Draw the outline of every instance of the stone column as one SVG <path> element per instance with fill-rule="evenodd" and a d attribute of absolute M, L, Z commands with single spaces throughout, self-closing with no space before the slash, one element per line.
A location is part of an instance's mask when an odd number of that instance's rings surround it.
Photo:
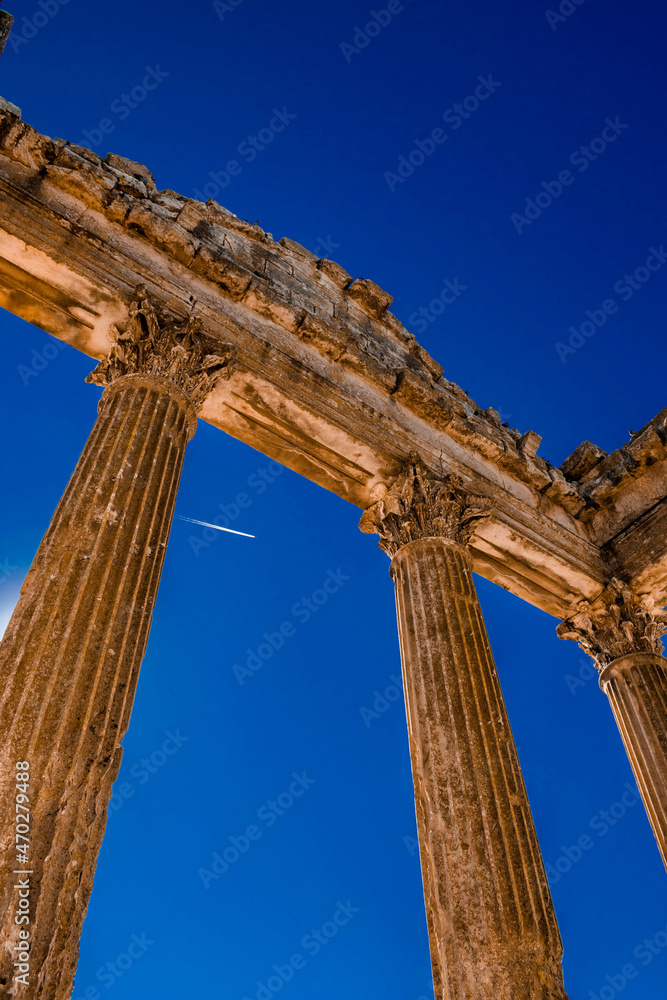
<path fill-rule="evenodd" d="M 1 56 L 11 31 L 13 23 L 13 16 L 5 11 L 0 11 L 0 54 Z"/>
<path fill-rule="evenodd" d="M 0 891 L 0 995 L 28 1000 L 65 1000 L 70 996 L 78 953 L 78 943 L 105 826 L 108 801 L 121 758 L 120 744 L 128 725 L 140 664 L 145 650 L 186 447 L 195 430 L 197 409 L 218 378 L 227 375 L 232 349 L 209 353 L 196 321 L 168 322 L 158 315 L 143 290 L 139 289 L 125 330 L 88 380 L 105 386 L 96 423 L 27 576 L 0 650 L 0 855 L 3 864 Z M 16 964 L 22 945 L 30 960 Z M 23 911 L 29 921 L 15 922 Z"/>
<path fill-rule="evenodd" d="M 581 602 L 575 615 L 557 628 L 560 638 L 574 639 L 592 658 L 600 674 L 600 686 L 608 696 L 643 801 L 664 863 L 667 868 L 667 660 L 663 655 L 661 636 L 667 629 L 667 612 L 658 609 L 647 599 L 638 597 L 618 579 L 613 579 L 595 603 Z"/>
<path fill-rule="evenodd" d="M 486 502 L 468 493 L 454 476 L 436 477 L 413 455 L 404 472 L 389 490 L 381 486 L 375 504 L 362 517 L 360 529 L 381 534 L 380 546 L 392 557 L 391 572 L 395 585 L 420 849 L 436 1000 L 564 1000 L 560 937 L 516 750 L 473 579 L 467 543 L 477 520 L 488 515 Z"/>

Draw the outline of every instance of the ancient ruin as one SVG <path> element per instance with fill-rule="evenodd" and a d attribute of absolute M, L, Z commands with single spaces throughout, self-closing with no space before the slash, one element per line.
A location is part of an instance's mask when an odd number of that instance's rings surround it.
<path fill-rule="evenodd" d="M 0 649 L 2 858 L 0 972 L 3 995 L 56 1000 L 68 999 L 112 783 L 117 772 L 169 532 L 183 457 L 198 416 L 361 508 L 361 530 L 379 534 L 395 584 L 421 854 L 436 1000 L 564 1000 L 560 938 L 520 767 L 472 576 L 475 571 L 556 618 L 562 638 L 575 639 L 593 658 L 619 727 L 658 845 L 667 864 L 667 664 L 661 646 L 667 598 L 667 408 L 611 455 L 585 441 L 558 469 L 538 456 L 540 435 L 507 427 L 494 409 L 480 410 L 389 311 L 391 295 L 287 239 L 278 241 L 219 206 L 158 190 L 147 167 L 112 154 L 105 159 L 77 145 L 40 135 L 5 101 L 0 112 L 0 305 L 95 359 L 90 380 L 105 387 L 98 418 L 31 568 Z M 24 772 L 30 774 L 31 844 L 29 923 L 16 924 L 15 787 Z M 14 951 L 30 939 L 30 982 L 15 982 Z"/>

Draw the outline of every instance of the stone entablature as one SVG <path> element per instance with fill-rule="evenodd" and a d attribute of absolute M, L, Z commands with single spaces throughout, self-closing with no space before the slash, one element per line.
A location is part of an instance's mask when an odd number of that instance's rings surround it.
<path fill-rule="evenodd" d="M 667 600 L 667 455 L 664 411 L 610 457 L 587 442 L 558 469 L 537 455 L 540 435 L 508 427 L 492 407 L 482 411 L 444 372 L 388 310 L 392 298 L 371 281 L 354 279 L 340 267 L 285 238 L 278 243 L 258 226 L 244 222 L 213 201 L 204 204 L 166 190 L 160 192 L 146 167 L 110 153 L 105 159 L 81 147 L 41 135 L 10 112 L 0 112 L 0 195 L 4 216 L 0 231 L 0 304 L 99 360 L 108 355 L 117 329 L 125 325 L 134 287 L 144 283 L 169 318 L 180 322 L 193 308 L 214 342 L 235 346 L 239 360 L 231 380 L 220 380 L 203 403 L 201 417 L 365 509 L 373 502 L 373 490 L 395 480 L 409 453 L 417 450 L 431 469 L 443 464 L 472 492 L 493 501 L 493 514 L 478 528 L 472 549 L 474 570 L 552 614 L 568 618 L 579 599 L 595 599 L 613 574 L 660 601 Z"/>
<path fill-rule="evenodd" d="M 98 419 L 31 567 L 0 649 L 2 754 L 8 766 L 0 770 L 0 805 L 5 819 L 14 815 L 13 760 L 28 759 L 37 794 L 31 804 L 33 857 L 20 859 L 33 883 L 30 955 L 36 969 L 25 999 L 70 997 L 79 938 L 158 587 L 185 451 L 198 415 L 364 508 L 361 530 L 375 533 L 392 560 L 435 996 L 452 1000 L 564 1000 L 560 937 L 516 749 L 472 576 L 473 569 L 565 620 L 558 634 L 576 640 L 596 660 L 662 854 L 667 865 L 667 662 L 661 654 L 667 614 L 656 605 L 667 597 L 667 410 L 610 456 L 586 441 L 557 469 L 537 456 L 540 435 L 509 428 L 492 408 L 481 411 L 388 311 L 392 298 L 371 281 L 357 279 L 285 238 L 279 242 L 210 200 L 206 205 L 157 188 L 147 168 L 112 154 L 103 159 L 78 146 L 45 137 L 22 123 L 17 109 L 0 99 L 0 304 L 100 361 L 87 380 L 104 387 Z M 0 984 L 14 975 L 14 916 L 8 883 L 0 892 Z M 8 869 L 15 849 L 7 821 L 0 852 Z"/>

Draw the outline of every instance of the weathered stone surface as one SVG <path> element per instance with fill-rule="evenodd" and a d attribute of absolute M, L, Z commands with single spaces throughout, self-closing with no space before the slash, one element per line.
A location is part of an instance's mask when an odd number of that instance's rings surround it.
<path fill-rule="evenodd" d="M 5 99 L 0 97 L 0 112 L 5 112 L 21 120 L 21 110 L 15 105 Z M 0 45 L 2 44 L 0 38 Z"/>
<path fill-rule="evenodd" d="M 121 758 L 120 742 L 126 730 L 168 537 L 186 443 L 192 429 L 188 400 L 165 380 L 131 376 L 118 382 L 103 398 L 100 415 L 30 571 L 0 649 L 1 702 L 0 707 L 0 775 L 1 853 L 3 872 L 15 869 L 14 814 L 16 761 L 30 762 L 30 881 L 31 985 L 16 989 L 12 962 L 19 929 L 14 923 L 17 902 L 11 881 L 3 880 L 0 909 L 0 981 L 9 996 L 19 995 L 27 1000 L 65 1000 L 69 998 L 78 954 L 78 941 L 94 877 L 94 869 L 105 826 L 106 809 Z"/>
<path fill-rule="evenodd" d="M 600 687 L 607 694 L 664 862 L 667 868 L 667 660 L 663 655 L 662 638 L 667 631 L 667 612 L 656 607 L 650 599 L 638 597 L 619 580 L 614 579 L 594 603 L 582 602 L 573 616 L 557 628 L 559 638 L 576 640 L 580 647 L 591 656 L 600 674 Z"/>
<path fill-rule="evenodd" d="M 453 412 L 445 395 L 438 393 L 433 393 L 432 387 L 408 368 L 398 373 L 392 395 L 414 413 L 422 417 L 428 418 L 430 424 L 437 429 L 445 429 L 450 423 L 453 417 Z"/>
<path fill-rule="evenodd" d="M 523 434 L 517 443 L 517 447 L 520 453 L 526 457 L 535 458 L 542 439 L 540 435 L 533 431 L 528 431 Z"/>
<path fill-rule="evenodd" d="M 220 379 L 229 377 L 236 353 L 234 347 L 208 343 L 202 333 L 200 321 L 191 314 L 185 322 L 164 320 L 150 299 L 145 288 L 140 286 L 131 305 L 128 322 L 123 330 L 116 330 L 115 343 L 106 357 L 85 380 L 101 386 L 110 386 L 119 378 L 128 375 L 158 376 L 169 380 L 180 388 L 197 410 L 212 391 Z"/>
<path fill-rule="evenodd" d="M 635 652 L 614 660 L 601 671 L 600 687 L 607 694 L 627 752 L 640 793 L 664 863 L 667 869 L 667 659 L 663 656 L 645 652 Z"/>
<path fill-rule="evenodd" d="M 348 287 L 348 292 L 351 297 L 360 304 L 363 309 L 379 320 L 393 301 L 393 297 L 384 291 L 372 281 L 365 279 L 355 279 Z"/>
<path fill-rule="evenodd" d="M 12 15 L 5 11 L 0 11 L 0 55 L 2 54 L 9 36 L 14 20 Z"/>
<path fill-rule="evenodd" d="M 156 191 L 156 187 L 154 178 L 152 174 L 144 165 L 113 153 L 109 153 L 106 158 L 106 163 L 113 169 L 135 178 L 143 183 L 146 191 L 152 194 Z"/>
<path fill-rule="evenodd" d="M 558 637 L 577 641 L 581 649 L 592 657 L 599 671 L 618 658 L 640 652 L 652 653 L 659 656 L 663 651 L 662 636 L 667 630 L 667 612 L 655 607 L 649 599 L 637 597 L 621 580 L 613 579 L 597 600 L 593 603 L 586 601 L 580 603 L 575 614 L 557 628 Z"/>
<path fill-rule="evenodd" d="M 311 251 L 297 242 L 286 237 L 280 239 L 280 245 L 290 250 L 300 258 L 311 262 L 316 263 L 319 258 Z"/>
<path fill-rule="evenodd" d="M 373 505 L 364 512 L 359 525 L 362 532 L 380 534 L 380 548 L 392 557 L 407 543 L 420 539 L 442 537 L 464 544 L 469 541 L 478 523 L 490 516 L 489 503 L 484 498 L 471 496 L 464 488 L 461 480 L 454 476 L 434 477 L 415 452 L 411 457 L 404 470 L 388 490 L 384 485 L 376 488 Z"/>
<path fill-rule="evenodd" d="M 667 465 L 665 411 L 608 458 L 587 447 L 557 469 L 536 454 L 537 434 L 510 428 L 493 408 L 481 409 L 461 390 L 387 309 L 392 297 L 369 280 L 354 280 L 340 265 L 320 259 L 286 237 L 276 244 L 271 235 L 210 200 L 205 204 L 168 190 L 158 191 L 149 169 L 114 153 L 105 158 L 76 145 L 42 136 L 10 114 L 0 112 L 0 268 L 13 268 L 11 283 L 0 287 L 0 304 L 100 360 L 113 343 L 113 326 L 126 320 L 130 289 L 141 283 L 180 316 L 193 300 L 211 338 L 237 346 L 239 363 L 234 377 L 207 400 L 202 417 L 365 509 L 375 486 L 392 482 L 413 449 L 434 469 L 441 460 L 475 492 L 493 501 L 493 514 L 476 534 L 471 551 L 476 571 L 560 618 L 566 618 L 579 599 L 593 599 L 613 574 L 659 601 L 667 601 Z M 72 304 L 65 311 L 57 305 L 61 294 Z"/>
<path fill-rule="evenodd" d="M 456 477 L 435 478 L 414 455 L 398 480 L 362 517 L 361 530 L 380 533 L 380 546 L 392 557 L 391 572 L 395 585 L 422 866 L 436 1000 L 564 1000 L 560 937 L 516 750 L 474 584 L 469 554 L 464 543 L 489 510 L 483 500 L 466 492 Z"/>
<path fill-rule="evenodd" d="M 584 441 L 575 450 L 559 467 L 567 479 L 574 481 L 580 480 L 585 476 L 606 457 L 607 453 L 589 441 Z"/>
<path fill-rule="evenodd" d="M 336 286 L 341 289 L 345 288 L 352 282 L 352 276 L 338 264 L 323 257 L 317 263 L 317 268 L 329 277 Z"/>
<path fill-rule="evenodd" d="M 14 951 L 20 927 L 14 922 L 18 901 L 12 880 L 5 879 L 0 889 L 0 982 L 2 996 L 20 996 L 26 1000 L 67 1000 L 71 993 L 80 935 L 105 824 L 108 801 L 121 758 L 120 744 L 128 725 L 140 664 L 145 650 L 187 442 L 196 429 L 196 410 L 228 371 L 232 349 L 213 354 L 193 317 L 178 322 L 164 317 L 140 288 L 125 328 L 116 332 L 114 346 L 89 379 L 105 387 L 97 422 L 25 580 L 20 599 L 0 646 L 0 853 L 3 871 L 30 870 L 30 984 L 15 984 Z M 29 762 L 30 849 L 23 866 L 15 845 L 16 762 Z"/>
<path fill-rule="evenodd" d="M 511 429 L 493 407 L 478 408 L 389 311 L 390 294 L 284 237 L 281 241 L 210 200 L 205 204 L 157 187 L 147 167 L 113 153 L 105 158 L 74 144 L 40 135 L 6 102 L 0 106 L 0 304 L 101 361 L 90 379 L 106 387 L 98 422 L 31 570 L 0 655 L 5 689 L 0 734 L 6 743 L 0 809 L 13 802 L 6 778 L 17 759 L 30 759 L 34 783 L 34 979 L 25 999 L 65 1000 L 71 984 L 76 948 L 147 631 L 185 447 L 198 408 L 204 418 L 363 508 L 362 529 L 378 532 L 393 559 L 437 1000 L 563 1000 L 559 937 L 507 716 L 471 576 L 471 568 L 567 622 L 566 628 L 600 660 L 606 685 L 663 852 L 665 843 L 665 662 L 656 652 L 665 619 L 654 606 L 667 601 L 667 409 L 610 456 L 586 441 L 558 469 L 538 456 L 539 434 Z M 5 944 L 0 946 L 0 979 L 12 972 Z M 621 579 L 597 603 L 590 606 L 611 577 Z M 6 935 L 15 932 L 7 899 Z"/>

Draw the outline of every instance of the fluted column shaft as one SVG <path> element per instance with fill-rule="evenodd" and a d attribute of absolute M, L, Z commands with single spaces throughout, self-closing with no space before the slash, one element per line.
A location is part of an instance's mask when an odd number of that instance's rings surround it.
<path fill-rule="evenodd" d="M 557 628 L 558 637 L 576 641 L 593 660 L 600 674 L 600 686 L 608 695 L 663 861 L 667 868 L 667 661 L 663 655 L 663 638 L 667 630 L 667 610 L 657 606 L 651 596 L 636 594 L 620 578 L 613 578 L 593 602 L 584 599 L 578 603 L 572 615 Z"/>
<path fill-rule="evenodd" d="M 2 881 L 1 889 L 0 994 L 30 1000 L 65 1000 L 70 996 L 81 931 L 105 825 L 108 801 L 121 759 L 120 742 L 127 728 L 140 664 L 144 655 L 187 442 L 195 429 L 196 414 L 186 395 L 170 379 L 131 373 L 115 380 L 104 392 L 97 421 L 25 581 L 21 596 L 0 647 L 0 786 Z M 29 762 L 29 852 L 23 865 L 15 843 L 16 762 Z M 20 929 L 29 930 L 30 973 L 28 986 L 14 982 L 16 951 Z M 15 924 L 19 895 L 15 886 L 22 870 L 30 871 L 29 923 Z"/>
<path fill-rule="evenodd" d="M 443 537 L 428 537 L 409 542 L 398 549 L 390 567 L 395 584 L 420 845 L 436 1000 L 561 1000 L 565 997 L 561 966 L 562 946 L 517 754 L 465 546 Z"/>
<path fill-rule="evenodd" d="M 653 653 L 638 652 L 619 657 L 604 668 L 600 676 L 600 686 L 608 697 L 626 749 L 640 793 L 664 863 L 667 869 L 667 658 Z"/>

